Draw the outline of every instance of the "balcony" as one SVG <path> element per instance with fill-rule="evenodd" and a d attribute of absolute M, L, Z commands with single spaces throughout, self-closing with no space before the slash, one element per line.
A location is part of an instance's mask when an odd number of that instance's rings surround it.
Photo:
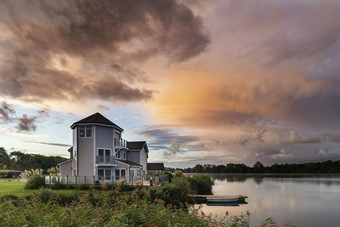
<path fill-rule="evenodd" d="M 120 139 L 116 139 L 115 137 L 114 142 L 114 146 L 119 147 L 127 147 L 127 141 L 126 140 L 121 138 Z"/>
<path fill-rule="evenodd" d="M 96 164 L 115 164 L 114 157 L 112 156 L 98 155 L 96 158 Z"/>

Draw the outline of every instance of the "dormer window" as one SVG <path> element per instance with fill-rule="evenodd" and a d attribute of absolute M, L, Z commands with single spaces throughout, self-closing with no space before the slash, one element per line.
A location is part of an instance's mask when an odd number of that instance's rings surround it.
<path fill-rule="evenodd" d="M 81 138 L 88 137 L 92 137 L 92 126 L 79 126 L 79 137 L 83 137 Z"/>

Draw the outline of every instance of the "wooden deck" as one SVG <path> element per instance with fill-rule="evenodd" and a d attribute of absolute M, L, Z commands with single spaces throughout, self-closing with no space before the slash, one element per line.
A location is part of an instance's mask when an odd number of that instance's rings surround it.
<path fill-rule="evenodd" d="M 195 203 L 231 203 L 246 203 L 245 199 L 249 197 L 242 195 L 189 195 L 189 198 Z"/>

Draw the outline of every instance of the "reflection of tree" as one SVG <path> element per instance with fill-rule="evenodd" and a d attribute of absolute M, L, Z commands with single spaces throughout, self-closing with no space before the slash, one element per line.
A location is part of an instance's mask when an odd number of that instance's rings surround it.
<path fill-rule="evenodd" d="M 263 177 L 254 177 L 253 179 L 255 183 L 259 185 L 260 184 L 263 182 Z"/>

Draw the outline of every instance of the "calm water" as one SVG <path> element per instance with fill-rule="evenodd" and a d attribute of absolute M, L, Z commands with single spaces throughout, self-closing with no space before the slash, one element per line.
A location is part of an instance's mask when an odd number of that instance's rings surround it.
<path fill-rule="evenodd" d="M 220 217 L 224 217 L 227 211 L 231 215 L 237 215 L 246 214 L 248 210 L 250 213 L 250 222 L 251 226 L 257 226 L 268 217 L 272 217 L 274 221 L 281 225 L 289 223 L 303 227 L 307 227 L 340 226 L 340 175 L 334 176 L 295 176 L 291 177 L 287 176 L 253 177 L 239 176 L 234 176 L 223 174 L 205 174 L 213 177 L 215 184 L 212 191 L 216 195 L 248 195 L 246 202 L 249 204 L 244 204 L 237 206 L 211 206 L 203 205 L 202 210 L 207 214 L 211 213 Z"/>

